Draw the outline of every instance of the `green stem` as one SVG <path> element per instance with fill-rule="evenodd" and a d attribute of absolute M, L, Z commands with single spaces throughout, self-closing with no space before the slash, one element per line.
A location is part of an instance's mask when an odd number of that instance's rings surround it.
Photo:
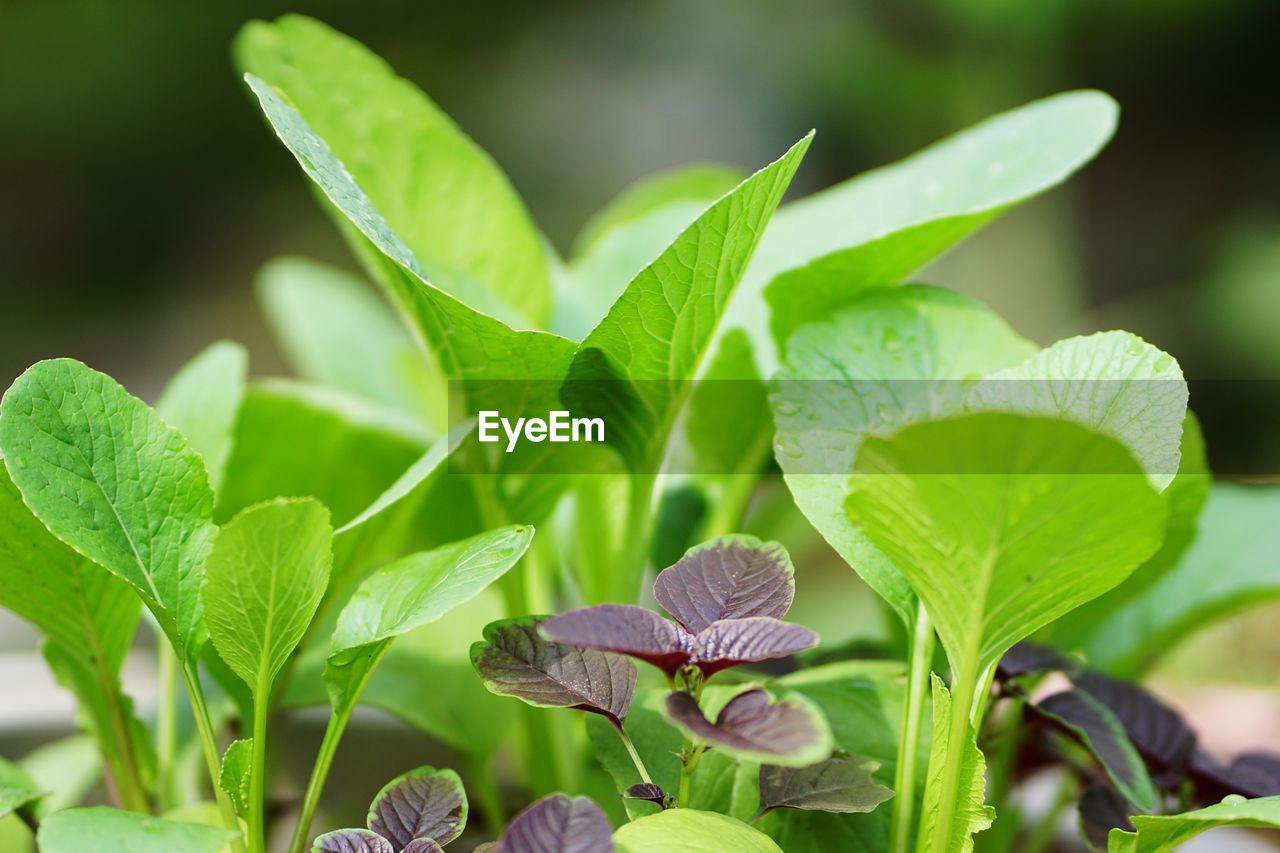
<path fill-rule="evenodd" d="M 500 791 L 495 783 L 489 767 L 489 756 L 477 756 L 473 755 L 468 758 L 471 793 L 484 813 L 486 826 L 492 834 L 499 835 L 508 820 Z"/>
<path fill-rule="evenodd" d="M 973 696 L 970 711 L 970 720 L 975 733 L 980 731 L 990 697 L 997 661 L 992 661 L 983 672 Z"/>
<path fill-rule="evenodd" d="M 1021 853 L 1042 853 L 1050 848 L 1056 835 L 1059 822 L 1064 812 L 1075 800 L 1075 790 L 1070 774 L 1063 772 L 1055 799 L 1045 814 L 1033 829 L 1025 844 L 1020 847 Z"/>
<path fill-rule="evenodd" d="M 177 794 L 176 775 L 176 762 L 178 746 L 178 724 L 177 693 L 178 669 L 177 657 L 161 632 L 157 630 L 157 712 L 156 716 L 157 796 L 158 810 L 162 813 L 180 804 Z"/>
<path fill-rule="evenodd" d="M 895 774 L 895 790 L 897 794 L 893 799 L 889 850 L 893 853 L 909 853 L 914 815 L 918 753 L 925 706 L 929 693 L 930 667 L 934 649 L 934 631 L 922 602 L 918 607 L 911 647 L 910 667 L 908 674 L 908 695 L 903 711 L 902 735 Z"/>
<path fill-rule="evenodd" d="M 652 779 L 649 774 L 631 739 L 620 725 L 614 727 L 627 751 L 643 782 L 652 784 Z"/>
<path fill-rule="evenodd" d="M 250 853 L 265 853 L 265 805 L 267 726 L 270 707 L 271 686 L 269 678 L 260 676 L 256 687 L 253 711 L 248 827 Z"/>
<path fill-rule="evenodd" d="M 188 694 L 197 730 L 212 783 L 212 787 L 225 827 L 235 833 L 231 843 L 234 853 L 244 853 L 244 845 L 235 811 L 227 795 L 218 784 L 221 762 L 215 733 L 195 662 L 183 661 L 181 670 Z"/>
<path fill-rule="evenodd" d="M 355 704 L 351 702 L 346 708 L 339 712 L 331 713 L 324 735 L 317 754 L 304 796 L 300 812 L 289 847 L 290 853 L 306 853 L 310 828 L 327 776 L 338 746 Z"/>
<path fill-rule="evenodd" d="M 964 766 L 965 750 L 969 734 L 972 700 L 978 680 L 977 666 L 967 663 L 956 675 L 952 684 L 946 753 L 937 756 L 941 761 L 941 767 L 930 762 L 927 785 L 938 788 L 937 796 L 930 801 L 939 803 L 937 817 L 932 823 L 933 833 L 927 844 L 936 853 L 948 853 L 958 798 L 960 777 Z"/>
<path fill-rule="evenodd" d="M 636 598 L 644 572 L 649 560 L 652 502 L 657 482 L 657 474 L 637 473 L 631 476 L 629 482 L 627 520 L 620 569 L 614 576 L 617 580 L 609 600 L 623 602 L 633 602 Z"/>
<path fill-rule="evenodd" d="M 682 766 L 677 801 L 678 807 L 687 807 L 691 798 L 693 774 L 699 762 L 701 755 L 705 749 L 705 745 L 699 745 L 695 747 L 690 739 L 686 738 L 682 752 Z"/>

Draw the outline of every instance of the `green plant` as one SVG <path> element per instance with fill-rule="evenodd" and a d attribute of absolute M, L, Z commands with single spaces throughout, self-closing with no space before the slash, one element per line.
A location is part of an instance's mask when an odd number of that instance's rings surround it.
<path fill-rule="evenodd" d="M 41 629 L 50 668 L 77 699 L 117 809 L 75 808 L 74 793 L 52 806 L 41 760 L 0 765 L 0 810 L 36 830 L 42 849 L 266 850 L 277 716 L 325 704 L 330 717 L 292 827 L 289 850 L 438 850 L 467 831 L 470 789 L 483 831 L 499 851 L 693 849 L 935 851 L 1034 849 L 1077 799 L 1087 838 L 1114 851 L 1163 849 L 1212 825 L 1279 826 L 1280 760 L 1250 753 L 1223 765 L 1198 752 L 1189 726 L 1129 678 L 1196 626 L 1280 591 L 1265 556 L 1240 544 L 1271 533 L 1272 488 L 1211 485 L 1184 377 L 1171 355 L 1118 330 L 1035 346 L 976 300 L 904 279 L 997 214 L 1057 184 L 1096 153 L 1114 129 L 1116 106 L 1096 91 L 1062 94 L 994 118 L 905 161 L 782 205 L 812 133 L 753 175 L 707 166 L 665 174 L 626 193 L 589 223 L 567 262 L 554 255 L 498 167 L 424 95 L 356 43 L 304 17 L 248 25 L 235 45 L 250 90 L 385 301 L 347 274 L 299 259 L 268 264 L 259 285 L 266 313 L 301 380 L 246 379 L 247 356 L 236 344 L 217 343 L 180 371 L 153 410 L 107 376 L 69 359 L 37 363 L 13 383 L 0 406 L 0 602 Z M 386 710 L 450 747 L 463 773 L 419 767 L 375 796 L 366 829 L 311 828 L 343 734 L 361 703 Z M 872 656 L 818 643 L 810 629 L 787 621 L 797 580 L 788 550 L 767 536 L 769 507 L 829 544 L 881 599 L 893 627 Z M 563 408 L 604 423 L 604 443 L 478 441 L 481 412 L 537 417 Z M 157 715 L 141 722 L 119 677 L 144 604 L 159 642 Z M 1038 825 L 1022 818 L 1011 792 L 1027 757 L 1059 766 L 1063 792 Z M 1044 698 L 1035 690 L 1051 671 L 1068 675 L 1073 687 Z M 669 616 L 638 605 L 654 568 L 653 598 Z"/>

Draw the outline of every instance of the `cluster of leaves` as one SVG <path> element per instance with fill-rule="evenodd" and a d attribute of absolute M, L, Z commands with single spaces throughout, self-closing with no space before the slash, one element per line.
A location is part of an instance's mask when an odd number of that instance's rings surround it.
<path fill-rule="evenodd" d="M 385 302 L 348 274 L 299 259 L 270 263 L 259 281 L 263 308 L 300 380 L 248 379 L 244 350 L 217 343 L 180 371 L 153 410 L 106 376 L 69 359 L 38 363 L 16 380 L 0 407 L 0 603 L 39 628 L 50 669 L 75 696 L 117 808 L 76 808 L 86 784 L 55 781 L 50 753 L 0 765 L 0 812 L 30 825 L 44 850 L 264 850 L 275 714 L 328 704 L 328 718 L 289 847 L 303 853 L 330 768 L 357 704 L 382 708 L 455 749 L 497 851 L 723 850 L 955 851 L 1020 848 L 1022 830 L 1010 786 L 1048 757 L 1078 777 L 1087 838 L 1120 852 L 1165 849 L 1213 825 L 1279 826 L 1275 759 L 1255 753 L 1215 764 L 1179 718 L 1132 682 L 1181 637 L 1227 612 L 1280 594 L 1273 564 L 1275 489 L 1211 484 L 1199 430 L 1177 361 L 1136 336 L 1112 331 L 1036 347 L 976 300 L 904 279 L 1001 212 L 1055 185 L 1093 156 L 1114 130 L 1116 106 L 1100 92 L 1069 92 L 996 117 L 900 163 L 781 205 L 812 134 L 751 176 L 717 165 L 670 172 L 631 188 L 588 223 L 568 259 L 555 256 L 498 166 L 425 96 L 361 46 L 310 19 L 290 16 L 245 27 L 234 52 L 265 118 L 301 167 Z M 784 619 L 794 599 L 794 568 L 783 546 L 742 534 L 761 476 L 776 461 L 788 488 L 779 513 L 799 515 L 864 579 L 908 638 L 902 661 L 805 657 L 817 635 Z M 321 834 L 315 850 L 436 851 L 465 831 L 469 805 L 458 775 L 424 767 L 393 780 L 374 800 L 367 827 Z M 607 449 L 529 443 L 510 455 L 472 442 L 470 421 L 447 417 L 452 396 L 464 413 L 561 408 L 607 420 Z M 152 726 L 138 720 L 119 675 L 145 606 L 159 638 L 159 706 Z M 613 780 L 618 798 L 579 795 L 598 762 Z M 668 565 L 651 587 L 662 613 L 636 606 L 648 567 Z M 1030 682 L 1065 671 L 1073 687 L 1038 699 Z M 1085 652 L 1093 670 L 1022 641 Z M 659 478 L 656 472 L 688 457 L 695 473 Z M 947 679 L 934 672 L 936 639 L 945 655 Z M 511 778 L 491 778 L 500 751 Z"/>

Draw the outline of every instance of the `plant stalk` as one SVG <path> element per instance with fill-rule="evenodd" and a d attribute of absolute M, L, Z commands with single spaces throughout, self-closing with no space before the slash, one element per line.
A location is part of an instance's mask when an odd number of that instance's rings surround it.
<path fill-rule="evenodd" d="M 251 765 L 248 824 L 249 848 L 250 853 L 265 853 L 265 805 L 267 726 L 270 707 L 271 685 L 269 678 L 260 676 L 256 687 L 254 704 L 251 749 Z"/>
<path fill-rule="evenodd" d="M 156 714 L 157 796 L 158 810 L 162 813 L 180 804 L 178 800 L 175 777 L 178 746 L 178 719 L 177 696 L 178 666 L 177 657 L 161 632 L 157 630 L 157 710 Z"/>
<path fill-rule="evenodd" d="M 682 752 L 682 766 L 678 792 L 677 803 L 679 807 L 687 807 L 691 798 L 693 774 L 705 749 L 705 745 L 694 746 L 691 739 L 686 738 Z"/>
<path fill-rule="evenodd" d="M 244 853 L 245 849 L 238 820 L 230 800 L 218 783 L 221 765 L 216 737 L 195 662 L 183 661 L 182 673 L 188 694 L 194 719 L 211 780 L 213 792 L 221 814 L 224 826 L 235 833 L 231 843 L 234 853 Z"/>
<path fill-rule="evenodd" d="M 615 728 L 621 740 L 641 778 L 642 782 L 652 784 L 652 779 L 646 768 L 633 743 L 629 736 L 625 732 L 621 725 L 616 725 Z"/>
<path fill-rule="evenodd" d="M 955 817 L 960 779 L 970 727 L 970 714 L 979 674 L 974 663 L 966 662 L 964 668 L 958 672 L 952 684 L 947 749 L 941 757 L 942 767 L 936 767 L 930 761 L 928 785 L 938 785 L 938 817 L 932 822 L 933 834 L 926 844 L 935 853 L 949 853 L 951 826 Z"/>
<path fill-rule="evenodd" d="M 355 703 L 351 702 L 349 707 L 340 712 L 331 713 L 308 783 L 298 819 L 288 848 L 291 853 L 306 853 L 310 827 L 332 762 Z"/>
<path fill-rule="evenodd" d="M 890 835 L 890 853 L 909 853 L 914 819 L 917 761 L 925 705 L 929 692 L 930 669 L 934 648 L 934 632 L 924 605 L 919 603 L 913 635 L 910 646 L 910 665 L 908 673 L 908 695 L 903 711 L 902 735 L 895 774 L 894 789 L 897 793 L 893 800 Z"/>
<path fill-rule="evenodd" d="M 468 760 L 468 764 L 472 794 L 484 813 L 486 826 L 494 836 L 499 835 L 508 820 L 500 791 L 494 780 L 489 767 L 489 756 L 471 755 Z"/>

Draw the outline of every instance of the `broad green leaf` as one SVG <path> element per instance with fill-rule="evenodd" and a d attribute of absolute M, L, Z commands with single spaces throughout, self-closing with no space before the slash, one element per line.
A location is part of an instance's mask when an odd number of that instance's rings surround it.
<path fill-rule="evenodd" d="M 244 817 L 248 815 L 250 808 L 250 781 L 253 743 L 251 739 L 238 739 L 229 745 L 223 756 L 218 782 L 219 787 L 228 795 L 238 815 Z"/>
<path fill-rule="evenodd" d="M 617 853 L 667 853 L 675 842 L 683 853 L 720 853 L 731 850 L 741 853 L 771 853 L 782 849 L 772 839 L 743 822 L 721 814 L 686 808 L 675 808 L 637 819 L 623 826 L 614 833 L 614 842 Z"/>
<path fill-rule="evenodd" d="M 300 114 L 269 85 L 250 74 L 245 77 L 275 131 L 343 219 L 338 223 L 356 252 L 413 325 L 425 344 L 435 353 L 447 378 L 460 381 L 474 409 L 489 408 L 512 412 L 539 408 L 526 398 L 536 398 L 546 411 L 555 394 L 551 384 L 564 378 L 575 349 L 573 342 L 555 335 L 534 331 L 515 331 L 510 325 L 473 307 L 429 281 L 429 273 L 402 238 L 396 233 L 337 155 Z"/>
<path fill-rule="evenodd" d="M 1248 799 L 1233 794 L 1217 804 L 1181 814 L 1165 815 L 1135 815 L 1130 818 L 1137 831 L 1132 833 L 1113 828 L 1108 839 L 1108 853 L 1167 853 L 1205 831 L 1218 827 L 1230 826 L 1269 829 L 1280 829 L 1280 797 Z"/>
<path fill-rule="evenodd" d="M 470 600 L 512 568 L 529 547 L 534 532 L 531 526 L 514 526 L 497 529 L 429 551 L 414 554 L 383 567 L 364 581 L 340 614 L 323 677 L 335 712 L 341 714 L 353 708 L 367 679 L 395 637 L 436 620 L 455 607 Z"/>
<path fill-rule="evenodd" d="M 995 810 L 986 804 L 985 758 L 977 746 L 972 727 L 968 727 L 959 767 L 947 766 L 952 698 L 942 681 L 935 675 L 931 675 L 932 685 L 934 728 L 929 768 L 930 778 L 926 785 L 926 795 L 922 808 L 918 849 L 944 849 L 950 853 L 971 853 L 974 849 L 974 835 L 990 827 L 995 819 Z M 943 772 L 954 773 L 958 779 L 957 788 L 958 799 L 948 827 L 940 824 L 941 803 L 937 797 L 942 788 L 933 777 Z M 946 838 L 945 849 L 935 846 L 939 837 Z"/>
<path fill-rule="evenodd" d="M 989 412 L 909 426 L 888 439 L 868 438 L 860 448 L 846 508 L 868 538 L 898 566 L 924 603 L 955 672 L 975 673 L 997 660 L 1012 645 L 1063 614 L 1113 588 L 1158 548 L 1164 531 L 1164 506 L 1129 453 L 1112 439 L 1068 422 Z"/>
<path fill-rule="evenodd" d="M 776 457 L 798 508 L 836 551 L 910 626 L 916 615 L 915 595 L 900 571 L 848 518 L 843 508 L 859 443 L 867 435 L 886 435 L 906 423 L 960 409 L 966 389 L 978 378 L 1019 362 L 1036 352 L 1033 344 L 1016 334 L 1001 318 L 974 300 L 939 288 L 912 286 L 871 291 L 857 298 L 828 321 L 804 326 L 793 335 L 786 349 L 786 363 L 775 376 L 771 396 L 777 428 Z"/>
<path fill-rule="evenodd" d="M 510 322 L 541 324 L 550 309 L 550 269 L 542 240 L 518 196 L 494 161 L 422 92 L 357 42 L 312 19 L 289 14 L 272 23 L 256 21 L 247 25 L 236 39 L 235 54 L 239 66 L 282 90 L 318 136 L 322 137 L 419 260 L 427 278 L 463 302 Z"/>
<path fill-rule="evenodd" d="M 316 500 L 308 499 L 281 499 L 247 508 L 221 528 L 207 559 L 204 595 L 210 638 L 222 659 L 253 690 L 255 702 L 268 702 L 272 683 L 305 633 L 325 591 L 331 563 L 332 530 L 327 509 Z"/>
<path fill-rule="evenodd" d="M 969 402 L 970 409 L 1012 411 L 1029 415 L 1056 416 L 1080 423 L 1125 445 L 1159 492 L 1164 490 L 1178 472 L 1182 426 L 1186 413 L 1188 390 L 1176 360 L 1135 336 L 1124 332 L 1106 332 L 1062 340 L 1022 363 L 994 374 L 973 390 Z"/>
<path fill-rule="evenodd" d="M 205 639 L 200 591 L 204 559 L 215 529 L 211 519 L 213 498 L 201 458 L 180 433 L 165 424 L 156 413 L 107 376 L 69 359 L 40 362 L 27 370 L 6 393 L 0 413 L 0 448 L 9 464 L 11 476 L 27 504 L 50 531 L 79 552 L 127 581 L 136 588 L 181 657 L 194 662 Z"/>
<path fill-rule="evenodd" d="M 39 801 L 43 793 L 36 783 L 21 767 L 0 757 L 0 819 L 20 810 L 32 807 Z"/>
<path fill-rule="evenodd" d="M 135 757 L 143 752 L 133 737 L 143 729 L 132 714 L 132 700 L 122 691 L 120 671 L 135 633 L 140 611 L 140 600 L 129 584 L 81 555 L 52 535 L 28 510 L 0 458 L 0 605 L 33 624 L 45 636 L 44 654 L 57 680 L 75 695 L 83 721 L 97 742 L 101 755 L 118 786 L 141 786 L 141 771 Z"/>
<path fill-rule="evenodd" d="M 830 292 L 854 292 L 870 283 L 893 285 L 999 213 L 1058 184 L 1091 159 L 1113 134 L 1118 112 L 1115 101 L 1099 91 L 1077 91 L 1056 95 L 993 117 L 890 166 L 870 171 L 782 208 L 766 234 L 726 320 L 726 327 L 742 326 L 749 331 L 766 376 L 777 365 L 767 327 L 768 315 L 760 291 L 781 273 L 815 262 L 812 276 L 799 286 L 793 282 L 771 294 L 771 302 L 790 301 L 797 309 L 786 322 L 791 327 L 824 317 L 839 302 Z"/>
<path fill-rule="evenodd" d="M 102 778 L 102 757 L 94 738 L 83 734 L 75 734 L 43 745 L 26 754 L 19 763 L 40 790 L 48 792 L 34 807 L 36 818 L 41 819 L 55 811 L 78 805 Z"/>
<path fill-rule="evenodd" d="M 434 434 L 443 433 L 447 404 L 442 378 L 426 353 L 412 339 L 405 328 L 381 297 L 362 281 L 340 269 L 300 258 L 282 258 L 268 263 L 258 275 L 257 292 L 262 308 L 290 365 L 301 378 L 367 398 L 429 423 Z"/>
<path fill-rule="evenodd" d="M 606 436 L 635 470 L 656 470 L 676 417 L 712 339 L 721 316 L 763 232 L 812 139 L 810 133 L 775 162 L 753 175 L 702 213 L 677 239 L 631 281 L 605 317 L 579 346 L 569 373 L 569 382 L 598 380 L 617 381 L 621 386 L 580 401 L 581 391 L 574 391 L 573 405 L 595 406 L 595 410 L 584 409 L 584 414 L 603 415 L 611 428 Z"/>
<path fill-rule="evenodd" d="M 390 410 L 379 408 L 360 398 L 320 386 L 284 380 L 259 380 L 249 385 L 236 427 L 235 440 L 217 507 L 217 518 L 222 523 L 246 507 L 277 497 L 315 497 L 329 507 L 336 525 L 346 524 L 394 483 L 427 447 L 427 436 L 418 425 Z"/>
<path fill-rule="evenodd" d="M 633 277 L 669 246 L 676 237 L 713 202 L 733 189 L 747 176 L 738 169 L 722 166 L 695 165 L 661 173 L 631 186 L 587 223 L 577 241 L 571 263 L 556 279 L 556 298 L 551 328 L 573 339 L 584 338 L 605 314 Z"/>
<path fill-rule="evenodd" d="M 1233 612 L 1280 598 L 1280 574 L 1274 556 L 1280 546 L 1280 488 L 1222 483 L 1214 486 L 1200 521 L 1198 534 L 1176 567 L 1092 627 L 1091 632 L 1070 645 L 1080 645 L 1093 665 L 1122 676 L 1137 677 L 1194 631 Z"/>
<path fill-rule="evenodd" d="M 584 224 L 575 240 L 573 257 L 581 258 L 598 242 L 614 232 L 658 212 L 666 211 L 679 203 L 696 207 L 668 237 L 673 238 L 709 204 L 732 190 L 747 177 L 739 168 L 722 164 L 702 163 L 677 167 L 647 176 L 630 185 L 599 210 Z M 655 256 L 664 246 L 658 246 L 650 257 Z"/>
<path fill-rule="evenodd" d="M 244 392 L 248 355 L 240 345 L 227 341 L 222 341 L 209 346 L 188 363 L 173 377 L 156 405 L 157 411 L 166 422 L 177 429 L 203 458 L 211 488 L 217 493 L 231 448 L 233 429 Z"/>
<path fill-rule="evenodd" d="M 52 814 L 41 823 L 37 838 L 41 853 L 84 853 L 91 850 L 117 850 L 135 853 L 219 853 L 234 834 L 230 830 L 200 824 L 167 820 L 105 807 L 67 809 Z"/>
<path fill-rule="evenodd" d="M 1115 636 L 1095 645 L 1092 640 L 1100 625 L 1114 619 L 1116 613 L 1142 596 L 1178 565 L 1197 534 L 1199 519 L 1209 497 L 1212 484 L 1201 428 L 1194 414 L 1188 411 L 1183 427 L 1178 474 L 1161 495 L 1167 509 L 1167 520 L 1164 540 L 1159 550 L 1119 586 L 1101 597 L 1080 607 L 1056 621 L 1044 631 L 1044 639 L 1063 649 L 1082 649 L 1089 646 L 1091 664 L 1111 669 L 1111 662 L 1124 656 L 1131 643 L 1142 641 L 1151 632 L 1144 630 L 1139 634 L 1125 635 L 1123 643 L 1115 644 Z M 1124 668 L 1110 670 L 1115 674 L 1135 677 L 1140 673 Z"/>

